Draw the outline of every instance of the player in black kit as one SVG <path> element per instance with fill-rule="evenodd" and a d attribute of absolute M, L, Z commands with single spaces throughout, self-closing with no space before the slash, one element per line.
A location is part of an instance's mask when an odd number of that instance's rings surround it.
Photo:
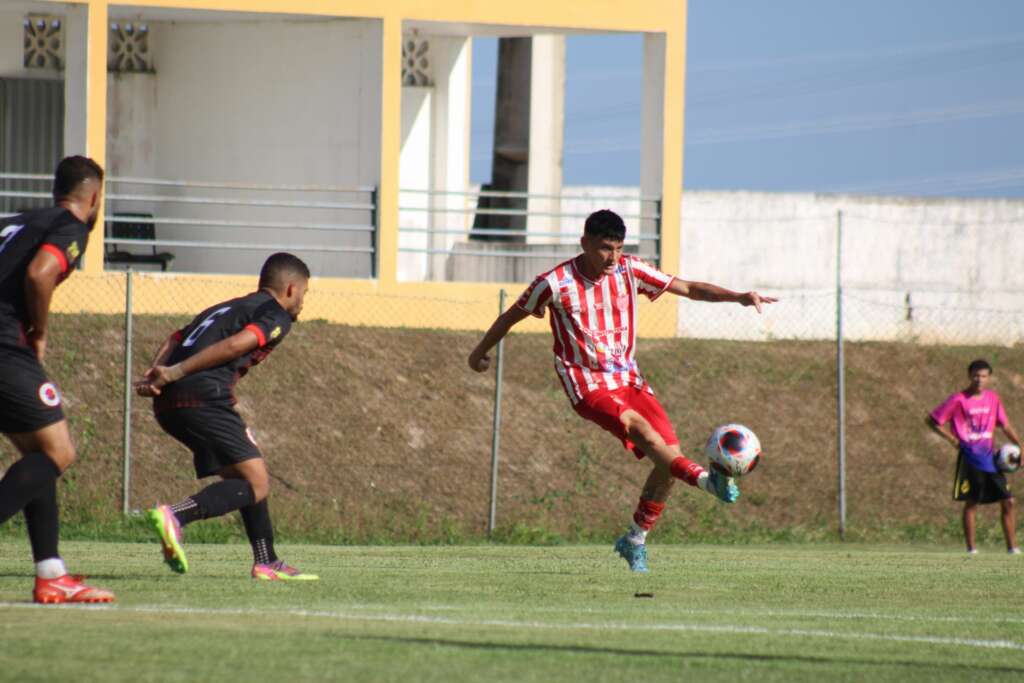
<path fill-rule="evenodd" d="M 192 451 L 197 479 L 219 474 L 221 480 L 173 505 L 159 505 L 146 513 L 161 542 L 165 560 L 173 571 L 184 574 L 189 570 L 183 547 L 181 528 L 195 521 L 217 517 L 239 510 L 254 553 L 253 578 L 265 580 L 314 580 L 319 577 L 301 572 L 278 559 L 273 547 L 273 529 L 266 500 L 270 484 L 266 464 L 252 435 L 235 409 L 234 385 L 253 366 L 261 362 L 282 342 L 301 311 L 310 273 L 305 263 L 289 253 L 275 253 L 267 259 L 261 270 L 257 292 L 215 305 L 201 312 L 191 323 L 170 335 L 159 349 L 150 369 L 136 386 L 138 394 L 154 397 L 154 414 L 164 430 Z"/>
<path fill-rule="evenodd" d="M 55 384 L 48 379 L 41 364 L 46 352 L 49 309 L 54 290 L 77 267 L 102 203 L 103 169 L 91 159 L 79 155 L 63 159 L 56 168 L 53 191 L 55 207 L 26 212 L 0 221 L 0 429 L 23 456 L 0 478 L 0 524 L 23 510 L 36 568 L 33 598 L 37 603 L 112 602 L 113 593 L 82 584 L 82 577 L 69 575 L 58 552 L 59 523 L 55 481 L 75 460 L 75 451 L 61 405 L 61 395 Z"/>

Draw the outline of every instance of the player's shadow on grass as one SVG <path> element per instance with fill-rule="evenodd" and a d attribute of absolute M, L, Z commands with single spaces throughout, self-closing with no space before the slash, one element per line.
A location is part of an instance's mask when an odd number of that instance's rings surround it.
<path fill-rule="evenodd" d="M 338 640 L 375 641 L 479 650 L 537 651 L 582 654 L 595 654 L 703 660 L 736 660 L 756 662 L 793 662 L 828 665 L 845 664 L 878 667 L 935 668 L 946 672 L 957 669 L 981 673 L 1024 673 L 1024 667 L 986 666 L 973 663 L 962 663 L 889 660 L 876 660 L 836 657 L 822 657 L 803 655 L 780 655 L 733 653 L 679 652 L 577 645 L 525 644 L 468 641 L 438 638 L 361 635 L 338 636 Z"/>

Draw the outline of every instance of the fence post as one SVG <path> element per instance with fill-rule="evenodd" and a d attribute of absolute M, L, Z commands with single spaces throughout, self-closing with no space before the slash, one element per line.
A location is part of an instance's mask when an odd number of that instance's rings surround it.
<path fill-rule="evenodd" d="M 133 274 L 130 265 L 126 273 L 125 324 L 124 363 L 124 393 L 123 416 L 123 468 L 122 513 L 128 515 L 130 508 L 131 433 L 132 383 L 132 346 L 133 324 Z"/>
<path fill-rule="evenodd" d="M 837 370 L 837 437 L 838 459 L 838 492 L 839 534 L 840 540 L 845 540 L 846 524 L 846 479 L 845 475 L 846 465 L 845 420 L 845 371 L 843 319 L 842 264 L 842 211 L 838 209 L 836 228 L 836 346 Z"/>
<path fill-rule="evenodd" d="M 374 230 L 373 237 L 373 254 L 371 259 L 370 276 L 374 280 L 378 277 L 379 265 L 380 235 L 379 216 L 379 208 L 378 204 L 379 196 L 379 188 L 375 186 L 370 193 L 370 199 L 372 207 L 370 214 L 370 224 Z"/>
<path fill-rule="evenodd" d="M 504 339 L 497 344 L 496 359 L 496 376 L 494 406 L 492 428 L 491 461 L 491 470 L 488 523 L 487 532 L 489 537 L 494 533 L 496 519 L 496 503 L 498 472 L 498 462 L 500 442 L 501 403 L 503 368 L 503 359 Z M 499 293 L 499 315 L 504 312 L 506 292 L 502 288 Z"/>

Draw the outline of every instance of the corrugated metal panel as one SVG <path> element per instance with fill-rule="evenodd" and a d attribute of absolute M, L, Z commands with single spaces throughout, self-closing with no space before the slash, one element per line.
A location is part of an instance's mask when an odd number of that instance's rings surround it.
<path fill-rule="evenodd" d="M 15 173 L 51 173 L 63 155 L 64 111 L 64 82 L 59 80 L 25 79 L 0 79 L 0 171 Z M 3 200 L 5 212 L 48 205 L 49 201 L 41 199 L 7 198 Z M 3 180 L 5 190 L 48 191 L 49 187 L 39 182 Z"/>

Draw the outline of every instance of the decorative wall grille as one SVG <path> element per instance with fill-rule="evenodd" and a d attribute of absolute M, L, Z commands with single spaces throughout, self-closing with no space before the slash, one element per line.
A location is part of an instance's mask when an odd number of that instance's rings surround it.
<path fill-rule="evenodd" d="M 117 73 L 150 73 L 154 71 L 152 56 L 149 44 L 150 31 L 147 24 L 135 22 L 112 22 L 110 27 L 108 65 L 108 70 Z"/>
<path fill-rule="evenodd" d="M 426 87 L 433 86 L 434 82 L 429 50 L 429 41 L 415 33 L 404 35 L 402 53 L 402 86 L 417 86 Z"/>
<path fill-rule="evenodd" d="M 49 15 L 27 15 L 24 20 L 24 64 L 25 68 L 42 69 L 63 69 L 65 56 L 63 23 L 60 17 Z"/>

